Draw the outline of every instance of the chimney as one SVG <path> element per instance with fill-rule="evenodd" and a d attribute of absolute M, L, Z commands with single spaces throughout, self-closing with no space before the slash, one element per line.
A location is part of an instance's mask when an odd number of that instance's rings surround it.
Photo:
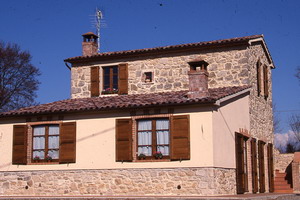
<path fill-rule="evenodd" d="M 83 36 L 82 49 L 82 55 L 85 56 L 90 56 L 98 54 L 98 44 L 97 39 L 98 41 L 98 36 L 91 32 L 89 32 L 82 35 Z"/>
<path fill-rule="evenodd" d="M 204 61 L 196 61 L 192 62 L 189 62 L 190 67 L 190 71 L 188 72 L 189 80 L 189 87 L 188 98 L 202 98 L 207 97 L 209 96 L 208 87 L 208 74 L 207 69 L 208 63 Z"/>

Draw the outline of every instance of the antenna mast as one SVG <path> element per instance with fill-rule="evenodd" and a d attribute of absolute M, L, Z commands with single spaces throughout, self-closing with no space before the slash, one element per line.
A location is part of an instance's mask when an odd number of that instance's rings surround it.
<path fill-rule="evenodd" d="M 96 25 L 96 30 L 98 38 L 98 52 L 100 52 L 100 34 L 101 20 L 103 19 L 103 15 L 101 11 L 101 9 L 100 11 L 97 7 L 96 9 L 96 15 L 95 13 L 96 20 L 95 27 Z"/>

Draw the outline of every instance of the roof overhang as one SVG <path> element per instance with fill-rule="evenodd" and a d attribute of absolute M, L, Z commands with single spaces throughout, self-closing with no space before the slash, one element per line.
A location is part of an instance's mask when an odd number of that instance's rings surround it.
<path fill-rule="evenodd" d="M 251 39 L 248 41 L 249 45 L 251 45 L 255 43 L 259 43 L 261 44 L 264 51 L 266 55 L 269 62 L 269 66 L 273 69 L 275 68 L 275 66 L 272 58 L 267 46 L 265 41 L 263 37 L 263 34 L 262 37 L 257 38 L 253 39 Z"/>
<path fill-rule="evenodd" d="M 239 96 L 242 95 L 243 95 L 250 92 L 251 90 L 250 86 L 249 88 L 243 90 L 234 94 L 224 97 L 220 99 L 215 102 L 215 105 L 220 106 L 221 104 L 222 103 L 229 100 Z"/>

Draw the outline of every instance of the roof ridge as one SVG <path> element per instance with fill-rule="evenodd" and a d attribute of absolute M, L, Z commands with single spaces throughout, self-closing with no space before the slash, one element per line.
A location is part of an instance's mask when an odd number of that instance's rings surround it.
<path fill-rule="evenodd" d="M 261 34 L 259 35 L 253 35 L 241 37 L 237 37 L 225 39 L 220 39 L 216 40 L 206 41 L 192 43 L 188 43 L 173 45 L 162 46 L 146 48 L 129 50 L 124 50 L 108 52 L 98 53 L 94 55 L 88 56 L 81 56 L 71 57 L 64 60 L 66 62 L 71 62 L 76 60 L 85 59 L 99 58 L 100 57 L 115 56 L 132 54 L 141 53 L 145 53 L 155 51 L 175 49 L 181 48 L 196 47 L 208 45 L 226 44 L 227 43 L 240 42 L 258 38 L 263 37 L 265 37 Z"/>

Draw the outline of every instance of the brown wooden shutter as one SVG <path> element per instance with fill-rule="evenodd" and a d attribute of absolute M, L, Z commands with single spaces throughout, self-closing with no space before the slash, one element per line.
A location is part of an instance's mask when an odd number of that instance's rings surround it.
<path fill-rule="evenodd" d="M 69 123 L 65 123 L 61 124 L 60 129 L 60 147 L 59 152 L 60 150 L 59 158 L 59 162 L 62 163 L 75 163 L 76 161 L 76 122 L 67 122 Z"/>
<path fill-rule="evenodd" d="M 100 92 L 99 81 L 99 67 L 91 67 L 91 97 L 99 96 Z"/>
<path fill-rule="evenodd" d="M 251 155 L 252 171 L 252 183 L 253 193 L 257 193 L 258 191 L 258 179 L 257 162 L 257 152 L 256 139 L 253 138 L 251 141 Z"/>
<path fill-rule="evenodd" d="M 268 67 L 265 65 L 263 68 L 264 82 L 264 94 L 265 98 L 267 98 L 269 94 L 268 78 Z"/>
<path fill-rule="evenodd" d="M 252 181 L 253 193 L 257 193 L 258 191 L 258 179 L 257 162 L 257 152 L 256 139 L 253 138 L 251 141 L 251 155 L 252 171 Z"/>
<path fill-rule="evenodd" d="M 26 165 L 27 161 L 27 126 L 25 125 L 14 125 L 13 128 L 13 145 L 12 160 L 12 164 L 22 165 Z"/>
<path fill-rule="evenodd" d="M 235 136 L 236 154 L 236 172 L 237 194 L 243 194 L 245 191 L 245 179 L 244 162 L 245 162 L 244 157 L 244 140 L 242 135 L 238 133 L 237 132 Z"/>
<path fill-rule="evenodd" d="M 132 151 L 132 120 L 130 119 L 117 119 L 116 122 L 116 161 L 118 162 L 131 161 L 133 160 Z"/>
<path fill-rule="evenodd" d="M 269 192 L 274 192 L 274 169 L 273 152 L 273 146 L 270 142 L 267 147 L 268 147 L 268 169 L 269 185 Z"/>
<path fill-rule="evenodd" d="M 257 68 L 257 88 L 258 96 L 260 96 L 261 92 L 261 84 L 262 86 L 261 81 L 261 66 L 260 68 L 261 65 L 259 61 L 258 61 L 256 66 Z"/>
<path fill-rule="evenodd" d="M 119 89 L 118 93 L 119 95 L 128 94 L 128 64 L 124 63 L 126 64 L 119 64 L 118 69 L 118 91 Z"/>
<path fill-rule="evenodd" d="M 264 144 L 266 144 L 262 141 L 258 141 L 258 149 L 259 171 L 259 187 L 260 185 L 259 191 L 260 193 L 264 193 L 265 191 L 265 174 L 264 157 Z"/>
<path fill-rule="evenodd" d="M 187 115 L 182 115 L 178 116 L 172 116 L 171 119 L 171 132 L 170 134 L 171 140 L 170 144 L 171 148 L 171 160 L 189 160 L 190 158 L 190 129 L 189 116 Z"/>

